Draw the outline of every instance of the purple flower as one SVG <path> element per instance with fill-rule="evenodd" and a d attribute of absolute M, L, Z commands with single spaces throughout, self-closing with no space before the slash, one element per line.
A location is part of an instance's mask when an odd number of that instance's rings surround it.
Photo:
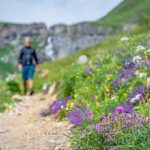
<path fill-rule="evenodd" d="M 118 88 L 120 85 L 119 81 L 117 80 L 113 80 L 115 81 L 111 82 L 111 84 L 114 88 Z"/>
<path fill-rule="evenodd" d="M 60 101 L 61 100 L 57 101 L 59 100 L 52 102 L 52 104 L 50 104 L 49 108 L 51 113 L 54 114 L 55 114 L 62 108 L 66 107 L 67 102 L 71 99 L 71 96 L 70 96 L 66 98 L 65 99 Z"/>
<path fill-rule="evenodd" d="M 87 73 L 92 73 L 93 72 L 93 68 L 91 67 L 87 67 L 86 70 Z"/>
<path fill-rule="evenodd" d="M 100 118 L 102 121 L 106 119 L 106 117 L 103 113 Z"/>
<path fill-rule="evenodd" d="M 92 111 L 90 111 L 86 106 L 83 110 L 80 108 L 76 108 L 78 107 L 74 108 L 68 115 L 68 118 L 70 122 L 71 123 L 78 126 L 83 124 L 84 120 L 91 120 L 92 118 Z"/>
<path fill-rule="evenodd" d="M 144 64 L 145 66 L 150 67 L 150 61 L 145 61 Z"/>
<path fill-rule="evenodd" d="M 49 115 L 50 115 L 50 111 L 48 110 L 43 110 L 40 112 L 40 116 L 45 117 Z"/>
<path fill-rule="evenodd" d="M 134 105 L 129 101 L 125 101 L 124 104 L 124 108 L 125 112 L 130 113 L 134 112 L 133 111 Z"/>
<path fill-rule="evenodd" d="M 100 63 L 95 64 L 98 66 L 96 67 L 102 67 L 102 64 Z"/>
<path fill-rule="evenodd" d="M 116 111 L 120 112 L 124 112 L 124 110 L 125 110 L 123 106 L 119 105 L 116 107 Z"/>
<path fill-rule="evenodd" d="M 116 56 L 118 56 L 122 53 L 120 51 L 116 51 L 114 54 Z"/>

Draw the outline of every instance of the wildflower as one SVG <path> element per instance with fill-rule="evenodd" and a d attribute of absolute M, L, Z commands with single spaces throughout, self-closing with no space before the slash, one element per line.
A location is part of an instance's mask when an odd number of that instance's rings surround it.
<path fill-rule="evenodd" d="M 74 103 L 72 103 L 70 104 L 71 108 L 74 106 Z"/>
<path fill-rule="evenodd" d="M 134 74 L 138 76 L 139 76 L 140 72 L 139 70 L 136 70 Z"/>
<path fill-rule="evenodd" d="M 118 56 L 122 53 L 120 51 L 116 51 L 114 54 L 116 56 Z"/>
<path fill-rule="evenodd" d="M 127 94 L 125 93 L 122 95 L 125 97 L 127 97 Z"/>
<path fill-rule="evenodd" d="M 131 99 L 131 103 L 135 103 L 140 101 L 142 98 L 143 97 L 142 94 L 138 94 L 133 98 Z"/>
<path fill-rule="evenodd" d="M 116 107 L 116 111 L 120 112 L 124 112 L 124 107 L 120 105 L 119 105 Z"/>
<path fill-rule="evenodd" d="M 123 42 L 125 42 L 129 40 L 129 38 L 127 37 L 122 37 L 120 40 Z"/>
<path fill-rule="evenodd" d="M 115 81 L 111 82 L 111 86 L 115 87 L 113 88 L 117 88 L 121 85 L 120 84 L 118 80 L 113 80 Z"/>
<path fill-rule="evenodd" d="M 61 109 L 65 108 L 63 107 L 65 106 L 61 105 Z"/>
<path fill-rule="evenodd" d="M 93 72 L 93 68 L 91 67 L 87 67 L 86 70 L 87 73 L 92 73 Z"/>
<path fill-rule="evenodd" d="M 106 77 L 106 80 L 109 81 L 111 79 L 112 75 L 110 74 L 109 73 Z"/>
<path fill-rule="evenodd" d="M 90 120 L 92 117 L 92 111 L 90 111 L 86 106 L 82 111 L 82 109 L 75 107 L 77 108 L 73 108 L 75 109 L 73 110 L 68 114 L 68 118 L 70 122 L 71 123 L 78 126 L 83 124 L 83 121 L 86 120 Z"/>
<path fill-rule="evenodd" d="M 139 76 L 139 78 L 143 78 L 147 76 L 147 73 L 140 73 Z"/>
<path fill-rule="evenodd" d="M 106 119 L 106 117 L 103 113 L 100 117 L 100 118 L 102 121 Z"/>
<path fill-rule="evenodd" d="M 147 79 L 147 84 L 149 84 L 150 86 L 150 77 L 148 78 Z"/>
<path fill-rule="evenodd" d="M 110 88 L 106 86 L 105 85 L 105 90 L 106 92 L 110 92 Z"/>
<path fill-rule="evenodd" d="M 106 98 L 104 101 L 107 105 L 108 101 Z"/>
<path fill-rule="evenodd" d="M 97 94 L 96 96 L 96 100 L 98 100 L 99 96 Z"/>
<path fill-rule="evenodd" d="M 137 52 L 143 50 L 145 50 L 145 47 L 141 45 L 137 46 L 136 50 Z"/>
<path fill-rule="evenodd" d="M 134 63 L 139 63 L 142 59 L 142 57 L 137 55 L 138 56 L 134 56 L 132 60 Z"/>
<path fill-rule="evenodd" d="M 113 100 L 117 99 L 117 96 L 113 96 L 112 98 L 111 96 L 111 100 Z"/>
<path fill-rule="evenodd" d="M 96 102 L 96 107 L 100 107 L 100 103 L 98 102 Z"/>

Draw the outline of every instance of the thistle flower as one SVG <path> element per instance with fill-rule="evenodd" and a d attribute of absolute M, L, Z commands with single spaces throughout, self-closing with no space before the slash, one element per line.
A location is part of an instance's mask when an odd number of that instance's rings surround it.
<path fill-rule="evenodd" d="M 124 112 L 125 110 L 123 106 L 119 105 L 116 107 L 116 111 L 120 112 Z"/>

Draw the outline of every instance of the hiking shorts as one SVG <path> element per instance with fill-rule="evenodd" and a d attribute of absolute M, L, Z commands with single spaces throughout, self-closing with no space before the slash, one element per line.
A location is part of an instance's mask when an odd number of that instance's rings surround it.
<path fill-rule="evenodd" d="M 35 71 L 35 65 L 23 65 L 22 73 L 22 77 L 23 81 L 27 81 L 29 79 L 33 79 Z"/>

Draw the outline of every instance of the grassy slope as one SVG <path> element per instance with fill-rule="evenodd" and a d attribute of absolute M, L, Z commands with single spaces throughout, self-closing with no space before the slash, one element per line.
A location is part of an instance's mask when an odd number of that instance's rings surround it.
<path fill-rule="evenodd" d="M 97 25 L 111 26 L 115 28 L 118 28 L 131 21 L 131 20 L 135 21 L 137 20 L 141 22 L 142 23 L 144 23 L 144 21 L 148 21 L 150 18 L 149 14 L 150 14 L 149 4 L 150 2 L 149 0 L 126 0 L 123 2 L 117 7 L 108 14 L 108 15 L 101 19 L 100 19 L 93 23 Z"/>

